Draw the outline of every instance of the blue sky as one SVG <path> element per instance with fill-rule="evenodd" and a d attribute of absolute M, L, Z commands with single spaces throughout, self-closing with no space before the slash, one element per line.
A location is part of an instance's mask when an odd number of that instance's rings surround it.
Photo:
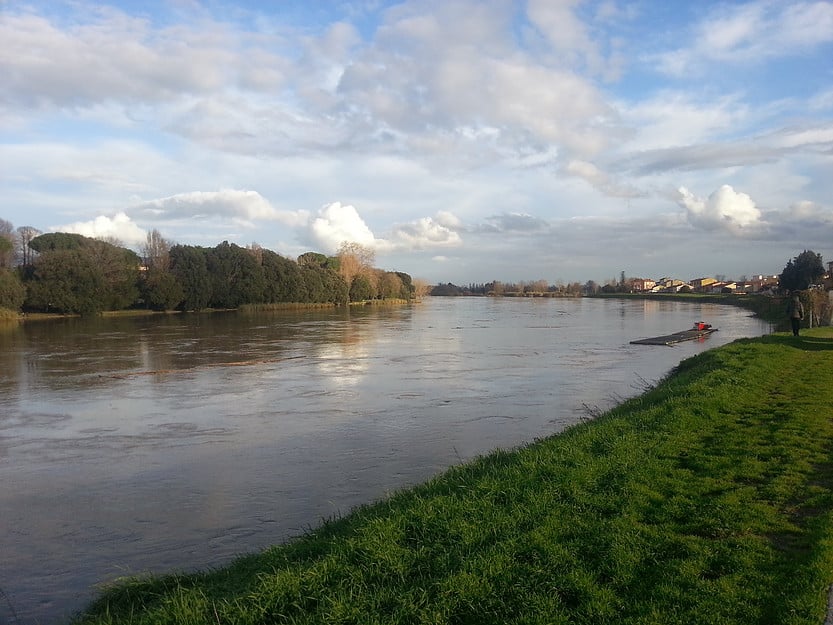
<path fill-rule="evenodd" d="M 808 248 L 833 261 L 833 2 L 712 2 L 500 0 L 201 2 L 197 0 L 104 3 L 0 0 L 0 218 L 19 226 L 113 237 L 137 249 L 152 228 L 177 243 L 212 246 L 224 240 L 244 245 L 256 243 L 292 258 L 306 251 L 333 252 L 346 240 L 375 248 L 377 266 L 434 282 L 470 283 L 494 280 L 605 281 L 619 276 L 691 278 L 719 274 L 734 278 L 780 272 L 788 260 Z"/>

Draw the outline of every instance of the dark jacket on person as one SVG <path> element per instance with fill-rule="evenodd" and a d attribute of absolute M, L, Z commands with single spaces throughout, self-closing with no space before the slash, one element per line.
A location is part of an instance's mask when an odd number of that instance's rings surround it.
<path fill-rule="evenodd" d="M 804 310 L 803 305 L 800 300 L 798 296 L 793 296 L 788 305 L 787 310 L 788 317 L 792 319 L 803 319 L 804 315 Z"/>

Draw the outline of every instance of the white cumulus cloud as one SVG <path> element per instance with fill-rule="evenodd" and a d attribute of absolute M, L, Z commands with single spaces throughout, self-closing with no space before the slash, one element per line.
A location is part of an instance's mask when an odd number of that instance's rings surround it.
<path fill-rule="evenodd" d="M 460 235 L 448 225 L 452 224 L 459 225 L 454 216 L 445 212 L 436 219 L 429 217 L 425 217 L 409 223 L 399 225 L 393 229 L 392 240 L 395 246 L 412 250 L 440 247 L 453 247 L 463 243 Z"/>
<path fill-rule="evenodd" d="M 409 222 L 395 225 L 391 230 L 389 238 L 376 237 L 354 206 L 335 202 L 323 206 L 316 214 L 310 216 L 301 238 L 307 241 L 326 253 L 335 253 L 344 242 L 355 242 L 382 252 L 409 251 L 458 246 L 463 240 L 456 230 L 462 228 L 460 220 L 449 211 L 441 211 L 434 217 L 422 217 Z"/>
<path fill-rule="evenodd" d="M 137 245 L 146 241 L 146 232 L 132 221 L 124 212 L 120 212 L 112 217 L 104 216 L 97 217 L 93 220 L 85 222 L 77 222 L 52 228 L 52 231 L 72 233 L 94 238 L 114 238 L 127 245 Z"/>
<path fill-rule="evenodd" d="M 440 225 L 450 230 L 460 230 L 463 226 L 462 221 L 457 216 L 450 212 L 441 210 L 435 215 L 434 220 Z"/>
<path fill-rule="evenodd" d="M 344 242 L 354 242 L 366 246 L 375 248 L 378 242 L 373 233 L 361 217 L 355 207 L 351 205 L 345 205 L 340 202 L 334 202 L 321 207 L 317 214 L 310 216 L 307 226 L 307 237 L 325 253 L 335 253 Z"/>
<path fill-rule="evenodd" d="M 684 187 L 680 187 L 678 191 L 679 195 L 678 202 L 686 211 L 689 222 L 696 227 L 708 230 L 723 230 L 736 234 L 742 234 L 756 229 L 763 224 L 761 220 L 761 213 L 750 196 L 741 192 L 737 192 L 729 185 L 724 184 L 710 195 L 706 200 L 697 197 Z"/>

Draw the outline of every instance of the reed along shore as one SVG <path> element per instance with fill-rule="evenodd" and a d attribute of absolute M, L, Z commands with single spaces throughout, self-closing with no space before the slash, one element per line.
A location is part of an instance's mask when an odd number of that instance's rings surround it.
<path fill-rule="evenodd" d="M 816 328 L 796 338 L 782 334 L 738 341 L 683 361 L 665 380 L 607 413 L 556 435 L 513 450 L 499 451 L 451 469 L 431 481 L 325 523 L 301 537 L 212 571 L 119 581 L 74 621 L 79 624 L 258 624 L 276 623 L 575 624 L 579 623 L 656 624 L 823 624 L 833 572 L 833 328 Z"/>

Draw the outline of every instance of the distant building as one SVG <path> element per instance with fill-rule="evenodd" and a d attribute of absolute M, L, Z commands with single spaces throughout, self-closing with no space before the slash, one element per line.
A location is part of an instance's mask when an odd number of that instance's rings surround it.
<path fill-rule="evenodd" d="M 755 275 L 749 280 L 752 292 L 757 292 L 773 290 L 777 289 L 779 280 L 778 275 Z"/>
<path fill-rule="evenodd" d="M 710 286 L 718 282 L 715 278 L 707 277 L 692 280 L 690 283 L 691 288 L 696 292 L 707 292 Z"/>
<path fill-rule="evenodd" d="M 737 282 L 731 282 L 723 281 L 717 282 L 717 281 L 708 287 L 708 292 L 713 294 L 728 293 L 734 293 L 737 289 Z"/>
<path fill-rule="evenodd" d="M 655 280 L 640 278 L 632 278 L 631 281 L 631 290 L 635 292 L 647 292 L 652 290 L 656 284 Z"/>
<path fill-rule="evenodd" d="M 685 287 L 691 288 L 689 284 L 681 280 L 665 277 L 660 279 L 652 289 L 652 292 L 657 292 L 676 293 Z"/>

